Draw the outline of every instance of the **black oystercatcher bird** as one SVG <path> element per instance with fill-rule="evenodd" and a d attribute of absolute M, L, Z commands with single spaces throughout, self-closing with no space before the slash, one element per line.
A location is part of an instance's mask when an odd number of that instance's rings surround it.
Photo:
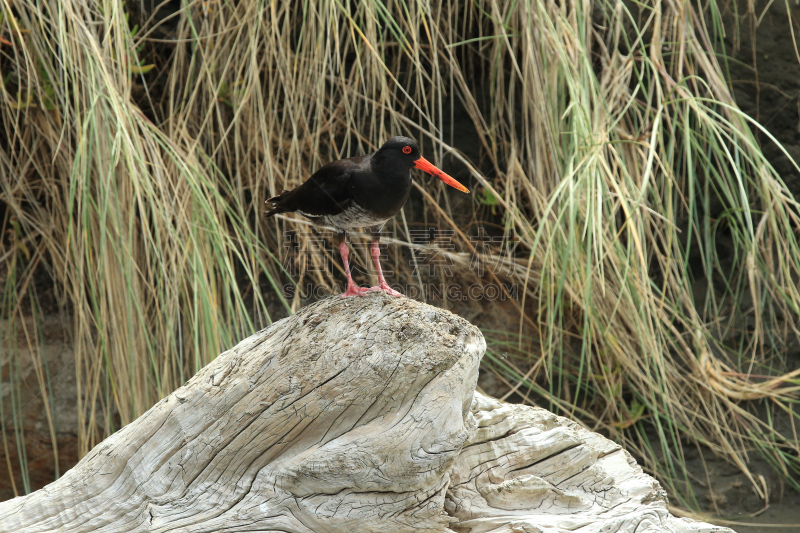
<path fill-rule="evenodd" d="M 273 206 L 266 216 L 287 212 L 298 212 L 316 225 L 334 227 L 338 232 L 339 248 L 347 278 L 347 289 L 340 297 L 361 296 L 372 290 L 381 290 L 393 296 L 403 296 L 398 292 L 390 288 L 383 275 L 379 260 L 379 246 L 380 232 L 385 222 L 399 212 L 409 197 L 411 186 L 410 168 L 415 167 L 435 176 L 445 183 L 463 192 L 469 192 L 467 188 L 423 158 L 416 142 L 411 138 L 399 136 L 389 140 L 375 153 L 334 161 L 322 167 L 301 185 L 290 191 L 283 191 L 280 195 L 266 200 Z M 355 286 L 349 270 L 349 250 L 345 242 L 346 231 L 367 226 L 372 234 L 370 249 L 379 280 L 379 286 L 368 289 Z"/>

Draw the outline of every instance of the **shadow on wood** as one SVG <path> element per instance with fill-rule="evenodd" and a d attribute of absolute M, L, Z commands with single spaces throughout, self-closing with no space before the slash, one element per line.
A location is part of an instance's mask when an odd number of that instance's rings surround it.
<path fill-rule="evenodd" d="M 669 515 L 663 490 L 617 445 L 545 410 L 502 403 L 473 392 L 485 343 L 478 329 L 452 313 L 414 301 L 375 293 L 364 298 L 328 299 L 310 306 L 237 344 L 136 420 L 101 443 L 60 479 L 35 493 L 0 504 L 0 530 L 21 532 L 158 531 L 205 532 L 232 531 L 319 532 L 561 532 L 730 531 Z"/>

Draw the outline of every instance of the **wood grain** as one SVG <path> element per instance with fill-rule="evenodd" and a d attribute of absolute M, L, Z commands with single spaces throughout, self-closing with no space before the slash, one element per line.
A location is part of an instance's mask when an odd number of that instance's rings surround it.
<path fill-rule="evenodd" d="M 675 531 L 730 531 L 674 518 L 667 513 L 665 492 L 617 445 L 545 410 L 502 403 L 473 392 L 485 343 L 480 331 L 459 316 L 415 301 L 376 293 L 365 297 L 322 300 L 248 338 L 215 359 L 189 381 L 130 424 L 102 442 L 59 480 L 29 495 L 0 503 L 0 532 L 162 532 L 440 532 Z"/>

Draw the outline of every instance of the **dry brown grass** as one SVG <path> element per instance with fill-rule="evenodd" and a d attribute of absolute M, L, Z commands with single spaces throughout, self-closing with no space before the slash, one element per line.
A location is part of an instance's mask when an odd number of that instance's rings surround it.
<path fill-rule="evenodd" d="M 283 232 L 307 229 L 298 217 L 263 220 L 263 198 L 300 183 L 325 161 L 370 151 L 391 135 L 415 136 L 429 160 L 461 161 L 486 203 L 496 203 L 515 253 L 485 279 L 522 286 L 517 337 L 491 333 L 487 365 L 521 394 L 549 398 L 551 408 L 603 429 L 638 454 L 675 494 L 685 494 L 691 478 L 681 465 L 685 442 L 706 444 L 748 473 L 748 455 L 758 450 L 789 478 L 800 473 L 798 438 L 756 414 L 755 405 L 783 414 L 794 429 L 800 380 L 797 372 L 785 373 L 779 363 L 788 339 L 798 336 L 798 204 L 763 156 L 751 133 L 753 122 L 737 110 L 715 53 L 716 5 L 702 12 L 685 0 L 660 2 L 631 14 L 622 3 L 501 1 L 426 4 L 406 1 L 191 2 L 173 16 L 174 32 L 158 12 L 133 33 L 122 1 L 0 0 L 5 12 L 0 34 L 13 44 L 2 46 L 0 189 L 6 208 L 2 257 L 8 269 L 5 304 L 10 328 L 19 327 L 20 299 L 31 295 L 27 281 L 40 263 L 48 267 L 73 318 L 81 416 L 78 429 L 84 453 L 102 438 L 96 419 L 110 429 L 114 411 L 127 423 L 241 336 L 270 321 L 268 300 L 282 300 Z M 417 182 L 427 225 L 452 229 L 454 249 L 444 250 L 465 282 L 482 282 L 469 267 L 474 248 L 464 221 L 477 225 L 483 206 L 469 216 L 437 183 Z M 421 283 L 399 254 L 426 246 L 413 242 L 405 213 L 393 222 L 392 261 L 401 283 Z M 470 161 L 447 136 L 456 105 L 470 117 L 480 150 Z M 301 280 L 331 287 L 336 279 L 322 269 L 306 269 Z M 498 353 L 534 343 L 538 350 L 521 358 L 502 359 Z M 721 258 L 716 241 L 723 234 L 734 252 Z M 299 291 L 285 306 L 295 310 L 301 303 Z M 701 274 L 692 273 L 690 261 L 701 263 Z"/>

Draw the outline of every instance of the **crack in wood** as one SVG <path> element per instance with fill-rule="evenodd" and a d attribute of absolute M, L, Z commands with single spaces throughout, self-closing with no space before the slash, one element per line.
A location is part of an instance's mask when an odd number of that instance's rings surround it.
<path fill-rule="evenodd" d="M 672 533 L 710 532 L 706 525 L 671 517 L 661 486 L 628 461 L 620 447 L 570 421 L 538 408 L 505 404 L 474 392 L 479 364 L 486 345 L 479 331 L 460 317 L 415 301 L 376 293 L 360 298 L 322 300 L 267 328 L 220 355 L 182 387 L 94 449 L 81 462 L 54 483 L 27 496 L 0 503 L 0 530 L 21 533 L 60 531 L 64 533 L 174 531 L 189 533 L 252 531 L 296 533 L 448 532 L 465 533 L 498 533 L 571 530 L 585 526 L 597 531 L 634 533 L 641 526 Z"/>

